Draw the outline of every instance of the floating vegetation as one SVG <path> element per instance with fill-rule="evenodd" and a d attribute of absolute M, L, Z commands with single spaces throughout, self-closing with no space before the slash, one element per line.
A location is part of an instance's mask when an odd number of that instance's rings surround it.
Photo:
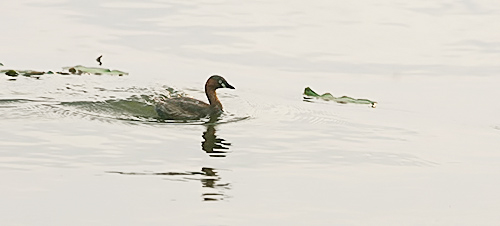
<path fill-rule="evenodd" d="M 327 101 L 334 101 L 338 103 L 345 104 L 349 103 L 360 104 L 369 104 L 372 108 L 376 108 L 377 102 L 366 99 L 357 99 L 350 97 L 346 96 L 338 97 L 334 97 L 331 93 L 327 93 L 320 95 L 312 90 L 310 87 L 306 87 L 303 94 L 304 95 L 304 99 L 313 99 L 311 98 L 321 99 Z"/>
<path fill-rule="evenodd" d="M 12 70 L 8 70 L 4 72 L 6 73 L 5 74 L 8 76 L 14 77 L 19 75 L 16 71 Z"/>
<path fill-rule="evenodd" d="M 3 73 L 6 75 L 11 77 L 16 77 L 20 75 L 28 77 L 33 77 L 39 79 L 41 75 L 47 74 L 74 75 L 114 75 L 119 76 L 128 75 L 128 73 L 123 71 L 107 69 L 108 68 L 92 67 L 88 67 L 80 65 L 78 65 L 71 67 L 65 67 L 62 69 L 66 71 L 55 71 L 57 72 L 49 71 L 45 72 L 41 71 L 27 70 L 14 70 L 10 69 L 4 70 L 0 70 L 0 74 Z M 103 55 L 101 55 L 95 60 L 101 65 L 102 65 L 101 59 Z M 14 78 L 12 78 L 8 80 L 17 80 Z M 4 66 L 1 62 L 0 66 Z"/>
<path fill-rule="evenodd" d="M 106 68 L 94 67 L 88 67 L 80 65 L 76 65 L 78 66 L 68 67 L 64 67 L 63 69 L 68 71 L 71 74 L 75 74 L 80 75 L 84 74 L 103 75 L 115 75 L 119 76 L 128 75 L 128 73 L 126 72 L 121 71 L 117 70 L 111 70 Z"/>
<path fill-rule="evenodd" d="M 0 73 L 2 73 L 8 76 L 12 77 L 16 77 L 20 75 L 22 76 L 38 78 L 42 75 L 46 73 L 44 72 L 29 70 L 15 70 L 9 69 L 7 70 L 0 70 Z"/>
<path fill-rule="evenodd" d="M 90 67 L 86 67 L 81 65 L 79 65 L 72 67 L 65 67 L 63 71 L 58 71 L 54 72 L 50 71 L 43 72 L 45 71 L 25 70 L 14 70 L 12 69 L 0 70 L 0 74 L 4 74 L 8 76 L 13 77 L 22 76 L 35 78 L 39 79 L 42 75 L 49 74 L 72 75 L 70 74 L 77 75 L 106 75 L 119 76 L 128 75 L 128 73 L 123 71 L 116 70 L 112 70 L 105 68 Z"/>

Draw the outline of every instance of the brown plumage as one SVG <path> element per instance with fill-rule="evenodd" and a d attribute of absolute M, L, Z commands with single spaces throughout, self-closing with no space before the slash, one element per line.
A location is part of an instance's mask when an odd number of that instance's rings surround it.
<path fill-rule="evenodd" d="M 219 114 L 224 110 L 216 94 L 216 89 L 221 88 L 235 89 L 222 77 L 217 75 L 212 75 L 207 81 L 205 85 L 205 92 L 210 104 L 208 104 L 202 101 L 187 97 L 181 97 L 171 98 L 161 101 L 156 104 L 156 111 L 161 119 L 184 120 L 194 120 L 206 117 L 212 115 Z"/>

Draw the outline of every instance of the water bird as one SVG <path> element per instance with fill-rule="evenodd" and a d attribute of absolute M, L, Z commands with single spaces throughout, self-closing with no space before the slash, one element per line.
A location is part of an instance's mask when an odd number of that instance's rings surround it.
<path fill-rule="evenodd" d="M 216 89 L 223 88 L 236 89 L 231 85 L 221 76 L 217 75 L 213 75 L 206 81 L 205 88 L 205 92 L 209 102 L 209 104 L 199 100 L 188 97 L 179 97 L 162 100 L 157 102 L 155 108 L 158 115 L 162 119 L 185 120 L 195 120 L 210 116 L 221 114 L 223 111 L 223 107 L 216 94 Z"/>

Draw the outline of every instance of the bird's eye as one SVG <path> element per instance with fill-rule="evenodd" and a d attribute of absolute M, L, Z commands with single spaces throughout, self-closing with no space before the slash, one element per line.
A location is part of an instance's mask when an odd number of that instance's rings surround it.
<path fill-rule="evenodd" d="M 226 88 L 226 86 L 221 79 L 220 81 L 219 79 L 219 82 L 221 86 L 221 87 Z"/>

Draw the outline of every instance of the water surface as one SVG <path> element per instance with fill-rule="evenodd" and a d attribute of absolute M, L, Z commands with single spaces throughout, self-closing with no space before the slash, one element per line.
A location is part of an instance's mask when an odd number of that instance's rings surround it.
<path fill-rule="evenodd" d="M 0 69 L 60 70 L 64 67 L 78 65 L 97 66 L 96 58 L 102 54 L 103 67 L 127 71 L 128 76 L 43 74 L 40 78 L 0 76 L 0 175 L 5 183 L 0 187 L 1 225 L 395 225 L 494 225 L 500 221 L 499 169 L 500 107 L 494 102 L 500 94 L 498 32 L 497 26 L 500 4 L 489 1 L 426 1 L 404 3 L 388 0 L 375 3 L 360 0 L 347 2 L 309 1 L 274 1 L 241 3 L 237 1 L 16 1 L 3 4 L 0 19 L 5 21 L 0 38 Z M 176 95 L 185 95 L 204 100 L 203 84 L 211 74 L 222 74 L 237 89 L 217 91 L 226 112 L 216 123 L 207 120 L 176 122 L 158 120 L 153 107 L 155 98 Z M 302 91 L 308 86 L 321 93 L 370 99 L 378 102 L 377 109 L 362 105 L 303 100 Z"/>

